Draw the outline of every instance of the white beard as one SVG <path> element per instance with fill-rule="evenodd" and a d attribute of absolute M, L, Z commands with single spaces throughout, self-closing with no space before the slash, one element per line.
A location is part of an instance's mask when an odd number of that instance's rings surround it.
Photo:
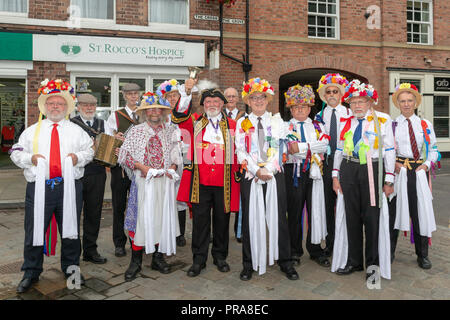
<path fill-rule="evenodd" d="M 204 112 L 206 113 L 208 117 L 213 118 L 219 115 L 220 114 L 220 110 L 218 109 L 215 111 L 210 111 L 212 110 L 206 111 Z"/>

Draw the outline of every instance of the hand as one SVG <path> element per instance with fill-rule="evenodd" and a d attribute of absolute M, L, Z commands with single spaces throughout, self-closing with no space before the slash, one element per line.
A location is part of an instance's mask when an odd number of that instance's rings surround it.
<path fill-rule="evenodd" d="M 387 197 L 394 192 L 394 188 L 393 184 L 392 186 L 389 186 L 385 184 L 383 187 L 383 190 L 386 195 L 386 197 Z"/>
<path fill-rule="evenodd" d="M 295 141 L 294 143 L 290 143 L 288 146 L 288 153 L 291 154 L 291 155 L 299 152 L 299 148 L 297 143 Z"/>
<path fill-rule="evenodd" d="M 265 168 L 260 168 L 256 173 L 257 178 L 262 180 L 263 181 L 267 181 L 273 178 L 273 176 L 269 174 L 268 170 Z"/>
<path fill-rule="evenodd" d="M 78 162 L 78 158 L 74 153 L 70 153 L 66 156 L 70 156 L 72 159 L 73 166 L 75 166 Z"/>
<path fill-rule="evenodd" d="M 338 196 L 338 194 L 339 192 L 343 194 L 341 186 L 339 181 L 337 177 L 333 177 L 333 189 Z"/>
<path fill-rule="evenodd" d="M 177 165 L 173 164 L 168 168 L 173 170 L 176 171 L 177 167 Z M 170 173 L 166 172 L 165 174 L 169 179 L 173 179 L 172 175 Z"/>
<path fill-rule="evenodd" d="M 400 171 L 403 166 L 403 164 L 398 162 L 396 162 L 395 165 L 395 173 L 398 173 L 396 174 L 400 173 Z"/>
<path fill-rule="evenodd" d="M 185 80 L 185 91 L 187 95 L 190 95 L 192 90 L 194 86 L 197 82 L 199 80 L 195 79 L 192 79 L 190 78 Z"/>
<path fill-rule="evenodd" d="M 45 157 L 43 155 L 39 154 L 34 154 L 31 159 L 31 160 L 33 164 L 33 165 L 37 166 L 37 160 L 38 158 L 42 158 L 45 159 Z"/>
<path fill-rule="evenodd" d="M 121 132 L 119 132 L 114 135 L 115 138 L 120 140 L 123 141 L 125 140 L 124 134 Z"/>
<path fill-rule="evenodd" d="M 418 172 L 420 170 L 424 170 L 426 172 L 428 171 L 428 167 L 424 164 L 420 165 L 415 171 Z"/>
<path fill-rule="evenodd" d="M 119 156 L 120 148 L 118 147 L 114 149 L 116 150 L 114 151 L 115 155 L 115 156 Z"/>

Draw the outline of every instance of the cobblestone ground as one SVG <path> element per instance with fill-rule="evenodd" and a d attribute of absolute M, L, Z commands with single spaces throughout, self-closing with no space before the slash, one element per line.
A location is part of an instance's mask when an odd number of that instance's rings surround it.
<path fill-rule="evenodd" d="M 45 257 L 44 269 L 39 282 L 28 292 L 19 296 L 14 292 L 23 275 L 20 270 L 23 252 L 23 209 L 0 209 L 0 291 L 0 299 L 28 300 L 32 299 L 95 300 L 190 299 L 244 299 L 248 300 L 271 299 L 295 300 L 315 299 L 450 299 L 450 276 L 449 272 L 450 260 L 450 230 L 445 226 L 439 226 L 437 231 L 433 234 L 433 242 L 428 254 L 434 266 L 429 270 L 423 270 L 418 267 L 413 245 L 409 244 L 409 239 L 401 235 L 398 244 L 395 261 L 392 266 L 392 280 L 382 280 L 380 290 L 369 290 L 366 285 L 364 272 L 357 272 L 348 276 L 338 276 L 326 268 L 320 267 L 305 254 L 302 258 L 301 265 L 296 268 L 300 276 L 299 281 L 290 281 L 279 270 L 277 266 L 268 267 L 266 274 L 259 276 L 255 273 L 251 281 L 244 282 L 239 279 L 241 268 L 241 245 L 235 241 L 231 227 L 230 231 L 229 262 L 232 271 L 225 273 L 220 273 L 212 263 L 212 256 L 208 258 L 207 267 L 197 278 L 189 278 L 186 273 L 192 262 L 191 249 L 191 220 L 187 224 L 187 246 L 177 249 L 176 256 L 168 257 L 167 261 L 172 265 L 172 273 L 165 275 L 150 269 L 151 255 L 144 256 L 143 269 L 138 278 L 130 282 L 124 282 L 124 273 L 130 261 L 131 251 L 127 247 L 127 257 L 115 258 L 112 240 L 112 214 L 110 208 L 105 206 L 98 243 L 99 252 L 109 260 L 105 265 L 98 265 L 81 261 L 81 271 L 87 280 L 80 290 L 68 290 L 60 268 L 59 244 L 56 257 Z M 234 221 L 234 214 L 230 222 L 232 227 Z"/>

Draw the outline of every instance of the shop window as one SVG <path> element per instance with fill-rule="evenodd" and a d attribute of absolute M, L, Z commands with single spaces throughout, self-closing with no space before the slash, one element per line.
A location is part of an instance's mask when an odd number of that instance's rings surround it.
<path fill-rule="evenodd" d="M 106 120 L 110 114 L 111 106 L 111 78 L 79 77 L 76 77 L 76 94 L 89 93 L 97 98 L 97 104 L 96 117 Z"/>
<path fill-rule="evenodd" d="M 81 18 L 100 19 L 110 19 L 110 20 L 114 19 L 114 12 L 115 0 L 71 0 L 71 6 L 79 6 L 79 13 Z"/>
<path fill-rule="evenodd" d="M 0 12 L 19 13 L 27 13 L 28 9 L 28 1 L 26 0 L 4 0 L 0 1 Z"/>
<path fill-rule="evenodd" d="M 437 138 L 450 138 L 449 129 L 450 112 L 449 114 L 450 104 L 449 100 L 450 96 L 444 96 L 434 95 L 433 118 L 433 124 L 435 132 Z"/>
<path fill-rule="evenodd" d="M 432 0 L 407 0 L 407 42 L 413 44 L 432 44 Z"/>
<path fill-rule="evenodd" d="M 125 101 L 123 97 L 122 91 L 122 86 L 126 83 L 134 83 L 140 86 L 142 95 L 144 92 L 145 94 L 145 87 L 146 89 L 145 83 L 145 79 L 138 79 L 124 78 L 120 78 L 119 81 L 120 94 L 119 95 L 119 107 L 125 107 Z"/>
<path fill-rule="evenodd" d="M 185 25 L 187 24 L 188 6 L 188 0 L 149 0 L 149 18 L 150 22 L 154 22 L 172 24 L 178 24 Z"/>
<path fill-rule="evenodd" d="M 338 39 L 339 11 L 339 0 L 308 0 L 308 37 L 313 38 L 325 38 Z"/>
<path fill-rule="evenodd" d="M 1 152 L 3 153 L 7 152 L 18 139 L 25 128 L 25 79 L 10 79 L 0 78 L 0 113 L 1 147 Z"/>

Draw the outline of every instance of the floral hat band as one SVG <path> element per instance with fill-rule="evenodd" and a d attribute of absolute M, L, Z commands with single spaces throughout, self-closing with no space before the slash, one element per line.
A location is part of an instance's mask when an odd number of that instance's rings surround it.
<path fill-rule="evenodd" d="M 248 101 L 248 97 L 254 93 L 258 92 L 263 93 L 268 97 L 270 101 L 274 95 L 274 90 L 273 88 L 267 80 L 266 80 L 258 77 L 250 79 L 248 82 L 244 82 L 243 85 L 244 85 L 243 90 L 241 94 L 243 100 L 246 104 Z"/>
<path fill-rule="evenodd" d="M 346 94 L 345 93 L 345 89 L 349 82 L 345 77 L 337 73 L 329 73 L 324 75 L 323 75 L 319 81 L 319 83 L 317 91 L 322 101 L 326 102 L 325 96 L 326 88 L 332 86 L 336 87 L 340 90 L 342 95 Z"/>
<path fill-rule="evenodd" d="M 164 98 L 167 93 L 174 91 L 178 91 L 179 82 L 175 79 L 172 79 L 165 81 L 158 86 L 156 93 Z"/>
<path fill-rule="evenodd" d="M 294 105 L 306 104 L 311 106 L 315 104 L 315 95 L 313 89 L 310 85 L 300 86 L 300 84 L 287 88 L 289 89 L 284 94 L 286 102 L 286 107 L 288 108 Z"/>
<path fill-rule="evenodd" d="M 346 86 L 345 93 L 342 99 L 343 101 L 348 102 L 351 98 L 358 97 L 369 97 L 376 105 L 378 102 L 378 95 L 377 91 L 373 88 L 373 86 L 369 84 L 361 83 L 358 79 L 354 79 Z"/>
<path fill-rule="evenodd" d="M 138 107 L 137 112 L 141 112 L 142 110 L 149 109 L 157 109 L 157 108 L 170 110 L 170 107 L 163 105 L 159 104 L 159 96 L 149 91 L 144 94 L 139 108 Z"/>
<path fill-rule="evenodd" d="M 74 89 L 71 84 L 61 79 L 57 79 L 53 80 L 46 79 L 41 82 L 41 87 L 37 90 L 40 95 L 38 99 L 38 105 L 39 109 L 42 114 L 46 115 L 46 108 L 45 104 L 47 99 L 53 96 L 59 96 L 65 99 L 68 108 L 66 114 L 70 114 L 75 108 L 75 93 Z"/>
<path fill-rule="evenodd" d="M 394 94 L 392 96 L 392 100 L 394 104 L 398 109 L 399 107 L 398 98 L 400 94 L 404 92 L 408 92 L 414 95 L 416 99 L 416 103 L 415 108 L 417 108 L 421 103 L 422 97 L 418 89 L 414 84 L 408 83 L 402 83 L 396 86 Z"/>

